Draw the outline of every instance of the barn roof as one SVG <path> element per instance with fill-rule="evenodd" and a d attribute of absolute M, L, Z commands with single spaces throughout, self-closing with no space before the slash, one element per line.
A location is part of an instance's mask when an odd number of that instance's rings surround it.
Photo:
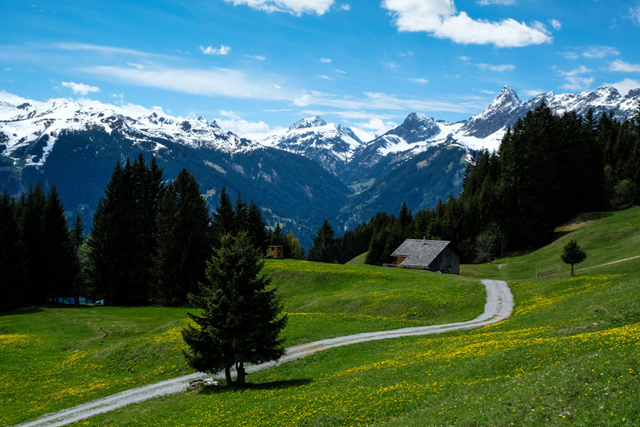
<path fill-rule="evenodd" d="M 450 241 L 434 240 L 408 239 L 390 255 L 392 256 L 399 257 L 408 257 L 399 265 L 405 267 L 428 267 L 439 254 L 451 243 Z"/>

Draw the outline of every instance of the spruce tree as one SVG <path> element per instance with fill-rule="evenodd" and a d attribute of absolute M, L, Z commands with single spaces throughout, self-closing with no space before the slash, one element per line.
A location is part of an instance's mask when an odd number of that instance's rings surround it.
<path fill-rule="evenodd" d="M 248 233 L 249 231 L 249 214 L 247 202 L 243 199 L 240 193 L 239 193 L 235 203 L 234 216 L 234 224 L 233 229 L 236 234 L 244 231 Z"/>
<path fill-rule="evenodd" d="M 561 256 L 562 261 L 567 264 L 571 264 L 571 276 L 575 276 L 574 269 L 574 264 L 578 264 L 585 260 L 587 257 L 586 253 L 580 248 L 575 239 L 573 239 L 563 247 L 563 252 Z"/>
<path fill-rule="evenodd" d="M 235 366 L 237 374 L 237 385 L 242 386 L 246 383 L 244 365 L 248 363 L 257 364 L 278 360 L 286 353 L 279 335 L 286 325 L 287 315 L 281 316 L 282 308 L 278 300 L 275 288 L 267 290 L 271 280 L 261 274 L 264 263 L 262 255 L 255 249 L 246 233 L 242 233 L 238 236 L 225 235 L 221 238 L 221 248 L 214 250 L 211 260 L 207 262 L 206 283 L 201 283 L 199 295 L 190 294 L 189 299 L 194 306 L 202 309 L 202 315 L 188 314 L 197 326 L 189 326 L 181 332 L 189 349 L 184 353 L 189 365 L 196 370 L 213 374 L 224 371 L 227 386 L 232 385 L 231 368 Z"/>
<path fill-rule="evenodd" d="M 84 241 L 84 224 L 78 212 L 71 228 L 71 237 L 74 249 L 76 253 Z"/>
<path fill-rule="evenodd" d="M 153 276 L 152 295 L 154 300 L 162 304 L 177 305 L 187 302 L 187 293 L 197 293 L 197 283 L 205 281 L 205 265 L 211 254 L 210 215 L 205 199 L 201 197 L 199 186 L 193 174 L 183 169 L 174 181 L 166 187 L 159 206 L 157 218 L 157 228 L 155 234 L 156 249 L 153 258 Z"/>
<path fill-rule="evenodd" d="M 44 267 L 47 261 L 45 249 L 43 244 L 44 240 L 44 224 L 43 220 L 45 207 L 47 202 L 45 192 L 39 182 L 35 187 L 31 187 L 26 197 L 22 199 L 21 206 L 20 229 L 26 252 L 25 259 L 25 264 L 28 276 L 28 282 L 30 286 L 30 299 L 38 304 L 46 302 L 48 297 L 47 288 L 47 279 L 46 271 Z"/>
<path fill-rule="evenodd" d="M 237 234 L 237 230 L 235 226 L 235 215 L 232 203 L 226 191 L 226 188 L 223 186 L 220 193 L 218 206 L 215 213 L 213 215 L 212 231 L 213 237 L 213 246 L 219 248 L 221 239 L 225 234 Z"/>
<path fill-rule="evenodd" d="M 313 243 L 309 251 L 307 259 L 311 261 L 330 263 L 336 262 L 338 258 L 338 250 L 334 236 L 334 231 L 326 217 L 318 230 L 317 234 L 313 239 Z"/>
<path fill-rule="evenodd" d="M 42 267 L 46 275 L 46 296 L 50 298 L 55 297 L 69 297 L 75 294 L 74 286 L 79 272 L 79 264 L 67 223 L 62 205 L 56 188 L 53 183 L 48 195 L 43 217 L 43 239 L 42 243 L 45 254 L 45 262 Z"/>
<path fill-rule="evenodd" d="M 254 246 L 260 250 L 262 254 L 266 253 L 269 243 L 269 238 L 260 208 L 252 200 L 249 205 L 247 232 Z"/>
<path fill-rule="evenodd" d="M 27 284 L 27 273 L 25 267 L 25 249 L 22 241 L 15 210 L 15 202 L 6 189 L 0 196 L 0 243 L 0 288 L 0 311 L 5 311 L 17 308 L 21 305 L 25 303 L 29 294 L 29 288 Z"/>

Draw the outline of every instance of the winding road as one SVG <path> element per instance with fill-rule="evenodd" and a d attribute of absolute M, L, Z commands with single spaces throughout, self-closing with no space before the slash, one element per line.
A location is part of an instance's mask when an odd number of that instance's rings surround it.
<path fill-rule="evenodd" d="M 263 370 L 290 361 L 302 358 L 317 352 L 336 347 L 369 341 L 420 335 L 436 334 L 480 327 L 501 321 L 510 317 L 514 305 L 513 296 L 505 281 L 487 280 L 482 280 L 487 292 L 487 300 L 483 314 L 471 321 L 429 326 L 407 328 L 378 332 L 364 333 L 317 341 L 288 349 L 286 354 L 280 361 L 246 367 L 247 373 Z M 125 391 L 57 412 L 44 415 L 36 420 L 17 425 L 21 427 L 44 427 L 61 426 L 99 414 L 115 410 L 130 404 L 141 402 L 148 399 L 184 391 L 192 380 L 210 377 L 210 375 L 202 373 L 193 374 Z"/>

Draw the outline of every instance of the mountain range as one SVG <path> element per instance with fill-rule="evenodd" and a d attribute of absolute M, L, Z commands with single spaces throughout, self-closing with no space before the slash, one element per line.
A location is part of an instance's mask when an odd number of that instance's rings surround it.
<path fill-rule="evenodd" d="M 262 206 L 265 219 L 270 226 L 278 222 L 298 236 L 307 248 L 324 217 L 340 232 L 368 220 L 379 211 L 396 213 L 404 201 L 413 210 L 434 207 L 438 200 L 460 192 L 466 163 L 476 149 L 496 150 L 507 128 L 543 102 L 560 114 L 571 110 L 583 115 L 591 108 L 597 116 L 610 112 L 620 121 L 633 116 L 640 101 L 640 88 L 624 96 L 610 86 L 579 94 L 542 93 L 523 103 L 514 90 L 505 86 L 497 97 L 481 114 L 460 122 L 441 121 L 417 112 L 410 114 L 402 124 L 370 141 L 364 142 L 348 127 L 327 122 L 319 117 L 303 118 L 281 132 L 256 140 L 246 139 L 221 129 L 215 121 L 173 117 L 162 112 L 132 106 L 120 107 L 92 101 L 51 100 L 46 102 L 31 101 L 15 105 L 0 99 L 0 185 L 15 196 L 40 181 L 46 186 L 54 182 L 70 214 L 77 211 L 89 222 L 116 163 L 138 155 L 155 156 L 167 179 L 173 179 L 183 167 L 193 173 L 213 208 L 220 190 L 223 184 L 234 198 L 238 193 Z"/>

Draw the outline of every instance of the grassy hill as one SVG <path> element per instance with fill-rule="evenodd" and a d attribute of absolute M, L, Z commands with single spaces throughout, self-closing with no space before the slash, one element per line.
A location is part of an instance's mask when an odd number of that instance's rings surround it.
<path fill-rule="evenodd" d="M 640 258 L 601 267 L 597 265 L 637 255 L 640 236 L 635 224 L 640 208 L 623 212 L 589 216 L 588 223 L 579 219 L 570 225 L 575 230 L 551 245 L 529 254 L 483 266 L 465 267 L 468 276 L 491 275 L 507 279 L 516 300 L 514 315 L 508 320 L 479 329 L 440 335 L 377 341 L 336 348 L 250 376 L 253 385 L 246 389 L 220 388 L 184 393 L 145 402 L 91 419 L 88 425 L 214 425 L 218 426 L 349 425 L 428 426 L 443 425 L 488 426 L 553 426 L 557 425 L 598 426 L 638 425 L 640 410 L 638 405 L 640 352 Z M 540 278 L 533 277 L 536 266 L 557 261 L 559 250 L 570 238 L 576 238 L 590 257 L 577 268 L 595 267 L 580 271 L 572 279 L 567 272 Z"/>
<path fill-rule="evenodd" d="M 67 307 L 53 306 L 0 315 L 0 425 L 12 424 L 36 418 L 40 415 L 69 407 L 123 390 L 189 373 L 181 352 L 184 345 L 179 330 L 187 324 L 187 308 L 137 307 Z M 269 260 L 265 270 L 278 288 L 290 320 L 285 332 L 288 347 L 320 339 L 362 332 L 470 320 L 483 312 L 485 292 L 478 280 L 434 274 L 426 272 L 388 269 L 366 266 L 345 266 L 286 260 Z M 248 381 L 256 381 L 251 374 Z"/>

